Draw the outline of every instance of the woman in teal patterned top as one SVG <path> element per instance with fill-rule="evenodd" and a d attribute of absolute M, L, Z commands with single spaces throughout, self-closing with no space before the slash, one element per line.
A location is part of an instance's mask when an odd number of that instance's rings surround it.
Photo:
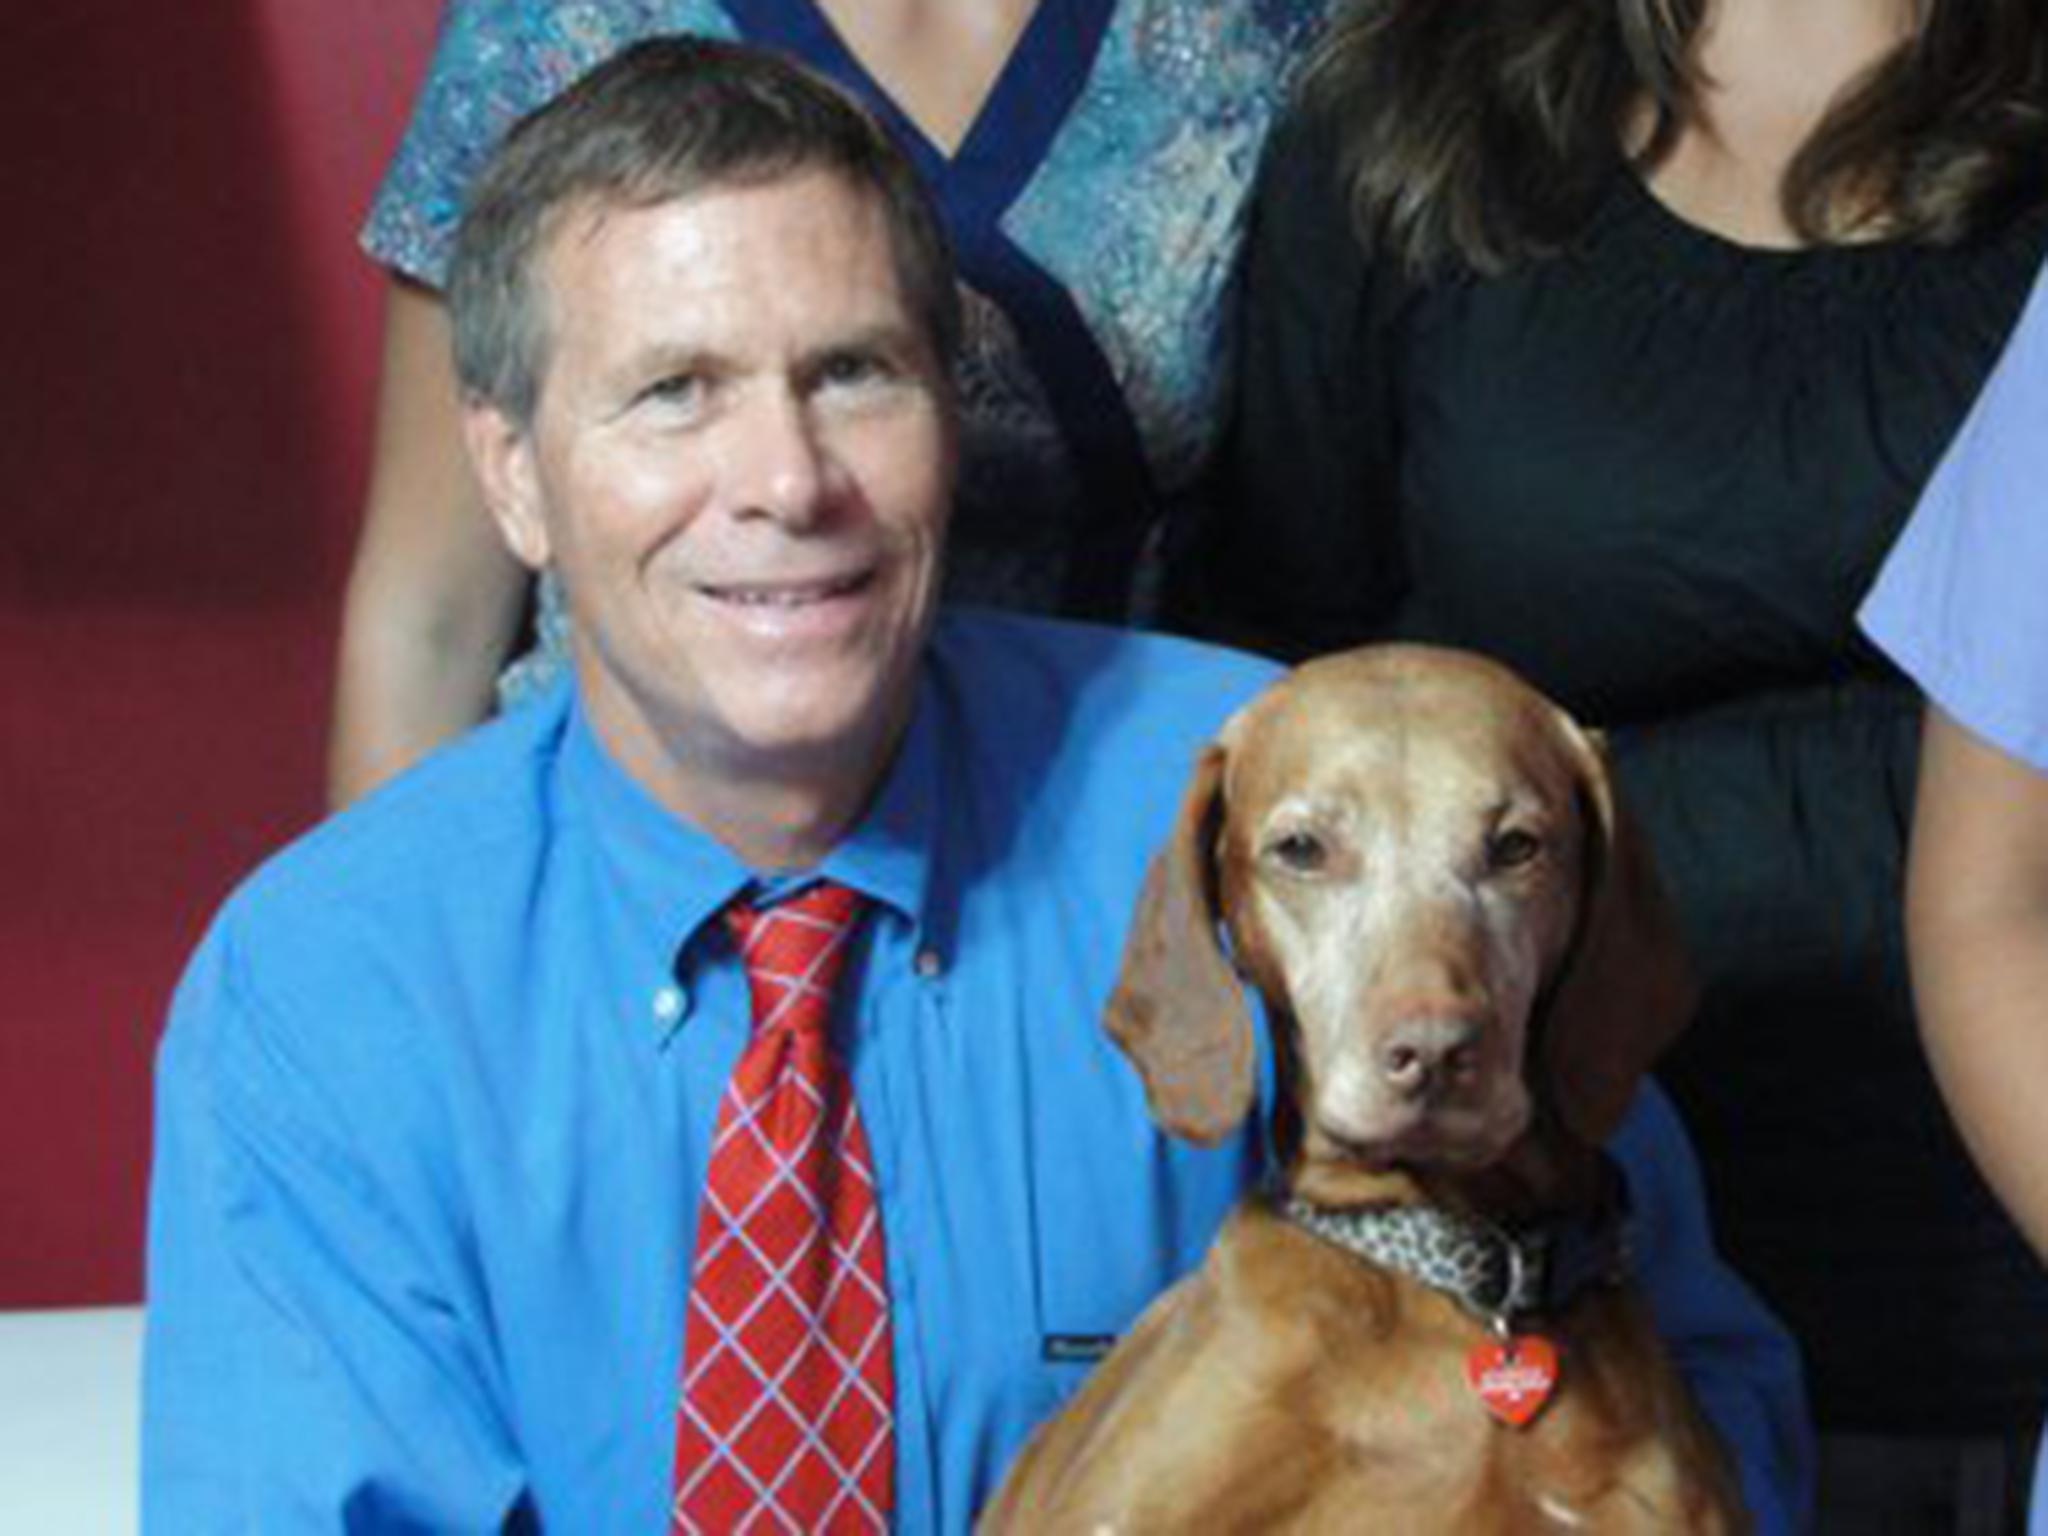
<path fill-rule="evenodd" d="M 1231 337 L 1229 296 L 1245 203 L 1266 130 L 1331 0 L 986 0 L 972 9 L 920 0 L 631 0 L 578 4 L 515 0 L 451 0 L 428 81 L 364 232 L 365 247 L 393 272 L 376 465 L 346 611 L 332 759 L 332 794 L 343 801 L 483 714 L 522 613 L 526 583 L 484 518 L 461 461 L 438 285 L 469 177 L 507 126 L 601 59 L 643 35 L 678 32 L 736 38 L 796 55 L 861 98 L 909 148 L 936 193 L 959 259 L 970 323 L 960 372 L 965 466 L 949 551 L 949 595 L 956 599 L 1111 620 L 1149 611 L 1150 550 L 1176 505 L 1195 494 L 1221 419 Z M 507 678 L 513 695 L 560 662 L 545 602 L 539 647 Z"/>

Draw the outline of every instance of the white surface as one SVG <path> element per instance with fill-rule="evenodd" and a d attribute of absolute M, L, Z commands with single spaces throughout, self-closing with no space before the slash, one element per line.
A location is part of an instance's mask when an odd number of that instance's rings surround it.
<path fill-rule="evenodd" d="M 141 1314 L 139 1307 L 41 1312 L 0 1312 L 0 1533 L 11 1536 L 129 1536 L 137 1527 L 137 1448 Z"/>

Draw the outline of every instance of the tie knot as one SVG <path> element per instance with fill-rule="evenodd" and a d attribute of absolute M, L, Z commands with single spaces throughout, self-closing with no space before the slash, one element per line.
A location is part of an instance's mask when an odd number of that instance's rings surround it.
<path fill-rule="evenodd" d="M 822 1029 L 827 1019 L 832 989 L 842 969 L 850 939 L 859 916 L 862 898 L 853 889 L 823 880 L 786 899 L 761 908 L 741 899 L 730 904 L 722 915 L 743 960 L 750 991 L 755 1032 L 771 1028 Z"/>

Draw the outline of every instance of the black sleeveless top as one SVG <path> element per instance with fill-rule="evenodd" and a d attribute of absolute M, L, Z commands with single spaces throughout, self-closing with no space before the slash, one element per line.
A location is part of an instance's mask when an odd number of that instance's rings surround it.
<path fill-rule="evenodd" d="M 1328 140 L 1296 125 L 1278 137 L 1254 217 L 1228 509 L 1190 542 L 1174 584 L 1193 627 L 1293 655 L 1394 636 L 1463 644 L 1506 660 L 1588 722 L 1609 727 L 1622 783 L 1678 904 L 1707 994 L 1696 1025 L 1661 1073 L 1694 1130 L 1723 1248 L 1801 1337 L 1818 1415 L 1829 1428 L 1963 1433 L 2032 1425 L 2048 1378 L 2048 1282 L 1973 1173 L 1935 1092 L 1918 1045 L 1904 963 L 1899 896 L 1917 738 L 1918 700 L 1856 631 L 1852 612 L 2015 320 L 2048 243 L 2048 209 L 2031 206 L 1960 250 L 1898 244 L 1777 251 L 1740 247 L 1681 221 L 1624 169 L 1572 250 L 1493 279 L 1467 274 L 1417 287 L 1371 267 L 1349 232 Z"/>

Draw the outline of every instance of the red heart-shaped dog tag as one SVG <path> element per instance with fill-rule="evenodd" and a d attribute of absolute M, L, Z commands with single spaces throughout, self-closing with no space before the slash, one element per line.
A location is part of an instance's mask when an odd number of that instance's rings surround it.
<path fill-rule="evenodd" d="M 1514 1428 L 1526 1425 L 1539 1413 L 1549 1399 L 1557 1381 L 1558 1358 L 1554 1344 L 1540 1335 L 1526 1335 L 1482 1342 L 1468 1352 L 1464 1366 L 1468 1382 L 1489 1414 Z"/>

